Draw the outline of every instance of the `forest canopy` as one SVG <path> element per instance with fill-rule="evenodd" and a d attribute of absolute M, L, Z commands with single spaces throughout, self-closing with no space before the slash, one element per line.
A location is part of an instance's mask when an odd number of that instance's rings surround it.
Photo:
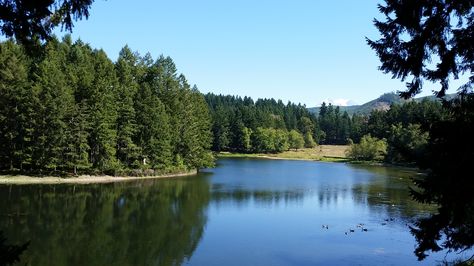
<path fill-rule="evenodd" d="M 11 41 L 0 42 L 0 154 L 0 170 L 40 173 L 60 172 L 65 173 L 93 173 L 130 174 L 130 169 L 140 169 L 139 173 L 165 172 L 180 169 L 194 169 L 212 165 L 213 157 L 209 150 L 211 143 L 210 118 L 205 100 L 196 87 L 191 87 L 184 75 L 180 74 L 171 58 L 162 56 L 154 60 L 148 53 L 143 57 L 126 46 L 122 49 L 116 62 L 112 62 L 102 50 L 94 49 L 79 40 L 73 43 L 67 35 L 61 42 L 54 38 L 44 44 L 38 56 L 27 55 L 23 46 Z"/>

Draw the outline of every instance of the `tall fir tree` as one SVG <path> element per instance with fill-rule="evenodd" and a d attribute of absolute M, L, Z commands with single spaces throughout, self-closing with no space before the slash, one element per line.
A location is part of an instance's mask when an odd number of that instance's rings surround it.
<path fill-rule="evenodd" d="M 7 41 L 0 44 L 0 168 L 13 170 L 14 169 L 21 169 L 32 163 L 32 154 L 33 140 L 32 135 L 35 127 L 34 122 L 34 109 L 32 105 L 34 101 L 34 94 L 30 92 L 29 67 L 29 62 L 22 48 L 11 41 Z"/>
<path fill-rule="evenodd" d="M 104 51 L 100 50 L 93 51 L 94 67 L 94 79 L 92 83 L 93 96 L 88 99 L 91 110 L 91 130 L 89 144 L 91 149 L 90 154 L 90 159 L 93 166 L 103 171 L 108 171 L 117 168 L 116 151 L 116 144 L 117 132 L 116 127 L 117 113 L 115 105 L 116 97 L 116 92 L 118 85 L 115 75 L 113 63 L 107 57 Z"/>
<path fill-rule="evenodd" d="M 142 165 L 158 169 L 161 168 L 165 168 L 171 165 L 172 161 L 171 131 L 169 125 L 169 118 L 164 105 L 148 84 L 143 84 L 138 92 L 135 105 L 136 111 L 137 129 L 135 137 L 135 141 L 141 150 L 141 163 Z"/>
<path fill-rule="evenodd" d="M 66 152 L 65 148 L 67 141 L 67 125 L 68 127 L 67 115 L 73 112 L 74 104 L 73 92 L 67 81 L 65 73 L 65 67 L 68 50 L 68 46 L 54 39 L 46 45 L 44 59 L 37 65 L 33 80 L 34 84 L 32 90 L 38 95 L 38 100 L 35 107 L 36 111 L 35 145 L 34 154 L 35 168 L 39 169 L 45 167 L 46 169 L 55 170 L 64 166 L 64 156 Z"/>
<path fill-rule="evenodd" d="M 132 139 L 135 133 L 137 126 L 134 105 L 134 99 L 139 87 L 138 78 L 134 75 L 137 71 L 135 70 L 138 59 L 132 52 L 128 46 L 126 46 L 119 52 L 119 57 L 115 66 L 118 81 L 117 94 L 117 99 L 116 103 L 117 107 L 117 142 L 116 146 L 117 152 L 117 157 L 121 163 L 128 167 L 138 160 L 138 155 L 139 151 Z"/>

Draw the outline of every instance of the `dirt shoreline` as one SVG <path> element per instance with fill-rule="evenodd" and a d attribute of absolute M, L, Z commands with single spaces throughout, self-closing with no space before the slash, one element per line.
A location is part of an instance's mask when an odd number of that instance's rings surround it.
<path fill-rule="evenodd" d="M 48 176 L 44 177 L 38 177 L 22 175 L 0 175 L 0 185 L 10 184 L 15 185 L 40 184 L 86 184 L 105 183 L 124 182 L 138 180 L 145 180 L 165 178 L 179 177 L 195 175 L 197 174 L 197 170 L 193 170 L 193 171 L 178 173 L 154 176 L 112 176 L 102 175 L 98 176 L 90 175 L 82 175 L 75 177 L 66 177 L 68 178 Z"/>

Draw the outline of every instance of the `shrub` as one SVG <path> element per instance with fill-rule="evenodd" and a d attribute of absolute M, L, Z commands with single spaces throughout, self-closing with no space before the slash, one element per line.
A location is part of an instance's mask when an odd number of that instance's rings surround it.
<path fill-rule="evenodd" d="M 350 158 L 354 160 L 371 161 L 378 160 L 383 160 L 387 152 L 387 143 L 385 139 L 380 140 L 374 137 L 371 137 L 369 133 L 369 135 L 364 135 L 361 139 L 360 144 L 352 144 L 349 149 L 347 155 Z"/>

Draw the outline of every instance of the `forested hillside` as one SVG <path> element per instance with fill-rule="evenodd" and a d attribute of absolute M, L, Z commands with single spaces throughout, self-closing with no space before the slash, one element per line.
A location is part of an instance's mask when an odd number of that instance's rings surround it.
<path fill-rule="evenodd" d="M 122 174 L 137 173 L 150 173 L 192 169 L 212 165 L 213 159 L 209 150 L 211 144 L 210 117 L 204 97 L 196 88 L 191 88 L 183 74 L 179 74 L 171 58 L 161 56 L 155 60 L 148 54 L 142 57 L 125 46 L 121 51 L 117 61 L 112 63 L 103 50 L 97 50 L 80 41 L 73 43 L 67 35 L 62 41 L 53 39 L 44 44 L 40 51 L 32 52 L 11 41 L 0 42 L 0 170 L 41 173 L 99 173 Z"/>
<path fill-rule="evenodd" d="M 387 110 L 393 104 L 400 104 L 407 101 L 402 99 L 397 94 L 393 93 L 386 93 L 373 100 L 372 100 L 361 105 L 339 106 L 339 107 L 342 112 L 346 111 L 350 115 L 358 114 L 359 115 L 369 115 L 371 111 L 376 110 Z M 321 108 L 322 107 L 312 107 L 307 109 L 312 113 L 319 113 Z"/>
<path fill-rule="evenodd" d="M 421 102 L 426 100 L 433 101 L 440 101 L 440 99 L 435 96 L 427 96 L 415 98 L 408 100 L 402 98 L 397 94 L 393 92 L 389 93 L 385 93 L 377 98 L 361 105 L 339 106 L 341 112 L 348 111 L 346 112 L 350 115 L 358 114 L 356 115 L 369 115 L 372 111 L 377 110 L 388 110 L 391 105 L 395 104 L 399 105 L 410 101 Z M 312 113 L 319 114 L 321 107 L 312 107 L 307 109 Z M 442 98 L 446 100 L 451 100 L 457 97 L 457 94 L 447 94 Z"/>

